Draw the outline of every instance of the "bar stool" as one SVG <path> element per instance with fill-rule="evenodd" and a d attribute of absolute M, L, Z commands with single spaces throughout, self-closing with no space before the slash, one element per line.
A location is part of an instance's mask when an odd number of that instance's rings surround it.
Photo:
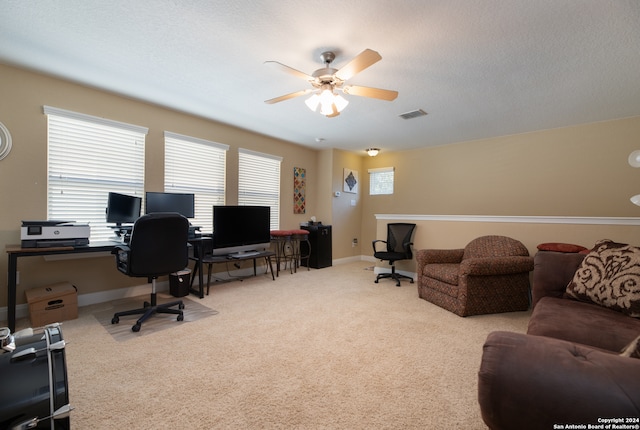
<path fill-rule="evenodd" d="M 270 242 L 274 245 L 277 271 L 276 269 L 276 276 L 279 276 L 281 262 L 284 262 L 286 270 L 287 262 L 291 262 L 290 269 L 291 273 L 293 273 L 293 252 L 291 240 L 291 232 L 288 230 L 271 230 L 270 235 Z"/>
<path fill-rule="evenodd" d="M 297 268 L 301 265 L 301 260 L 306 260 L 306 265 L 308 270 L 310 270 L 309 266 L 310 266 L 309 262 L 311 250 L 311 245 L 309 239 L 309 231 L 302 229 L 295 229 L 290 231 L 291 235 L 291 239 L 293 252 L 293 259 L 295 271 L 297 272 Z M 302 249 L 301 245 L 302 241 L 306 243 L 306 253 L 302 255 Z"/>

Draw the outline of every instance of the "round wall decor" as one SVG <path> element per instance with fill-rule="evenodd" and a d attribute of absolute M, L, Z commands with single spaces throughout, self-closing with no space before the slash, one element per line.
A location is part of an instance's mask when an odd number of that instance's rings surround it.
<path fill-rule="evenodd" d="M 0 161 L 8 155 L 10 151 L 12 146 L 12 142 L 10 133 L 6 126 L 0 122 Z"/>

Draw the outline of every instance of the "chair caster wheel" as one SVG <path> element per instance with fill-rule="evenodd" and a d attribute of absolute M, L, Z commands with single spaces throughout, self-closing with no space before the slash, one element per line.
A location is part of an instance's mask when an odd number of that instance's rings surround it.
<path fill-rule="evenodd" d="M 182 310 L 183 308 L 184 310 L 185 306 L 183 303 L 180 303 L 178 307 L 178 308 Z"/>
<path fill-rule="evenodd" d="M 141 325 L 139 324 L 134 324 L 136 325 L 132 326 L 132 331 L 135 332 L 139 332 L 141 328 Z"/>
<path fill-rule="evenodd" d="M 379 280 L 377 279 L 373 282 L 378 283 L 379 283 Z"/>
<path fill-rule="evenodd" d="M 184 320 L 184 316 L 183 314 L 179 314 L 177 317 L 177 321 L 182 321 Z"/>
<path fill-rule="evenodd" d="M 119 318 L 117 317 L 113 317 L 111 321 L 112 324 L 118 324 L 119 322 Z"/>

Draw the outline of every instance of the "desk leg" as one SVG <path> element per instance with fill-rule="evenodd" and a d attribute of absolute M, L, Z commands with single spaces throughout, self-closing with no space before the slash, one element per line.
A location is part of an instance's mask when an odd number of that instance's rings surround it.
<path fill-rule="evenodd" d="M 267 256 L 266 259 L 269 265 L 270 270 L 272 275 L 272 278 L 275 282 L 275 277 L 272 264 L 271 256 Z"/>
<path fill-rule="evenodd" d="M 16 324 L 17 280 L 17 255 L 9 252 L 8 257 L 8 301 L 7 305 L 8 321 L 8 327 L 11 332 L 15 332 Z"/>
<path fill-rule="evenodd" d="M 203 276 L 202 269 L 202 263 L 200 258 L 195 259 L 194 270 L 191 276 L 189 292 L 196 294 L 200 297 L 198 298 L 203 298 L 204 296 Z M 193 283 L 196 277 L 196 272 L 199 280 L 199 287 L 197 290 L 193 289 Z"/>
<path fill-rule="evenodd" d="M 204 296 L 204 285 L 203 274 L 202 259 L 198 258 L 197 262 L 199 278 L 199 297 L 202 299 Z"/>

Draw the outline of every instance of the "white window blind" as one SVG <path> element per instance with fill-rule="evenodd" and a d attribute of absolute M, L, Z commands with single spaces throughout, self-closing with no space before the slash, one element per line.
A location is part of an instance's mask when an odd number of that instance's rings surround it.
<path fill-rule="evenodd" d="M 279 230 L 280 177 L 281 162 L 283 158 L 276 156 L 256 152 L 240 148 L 239 151 L 239 167 L 238 200 L 239 205 L 258 206 L 268 206 L 272 209 L 270 211 L 271 221 L 270 226 L 271 230 Z"/>
<path fill-rule="evenodd" d="M 226 153 L 230 146 L 210 141 L 169 132 L 165 132 L 165 192 L 190 193 L 195 194 L 195 218 L 191 221 L 193 225 L 200 226 L 202 232 L 212 233 L 212 209 L 214 205 L 223 205 L 225 201 Z"/>
<path fill-rule="evenodd" d="M 375 195 L 394 194 L 394 167 L 386 167 L 384 168 L 377 168 L 369 169 L 370 195 Z"/>
<path fill-rule="evenodd" d="M 137 126 L 46 106 L 43 107 L 48 120 L 48 219 L 72 221 L 89 224 L 91 231 L 90 241 L 104 240 L 114 237 L 114 232 L 106 223 L 106 208 L 109 191 L 142 197 L 144 189 L 144 150 L 147 128 Z"/>

